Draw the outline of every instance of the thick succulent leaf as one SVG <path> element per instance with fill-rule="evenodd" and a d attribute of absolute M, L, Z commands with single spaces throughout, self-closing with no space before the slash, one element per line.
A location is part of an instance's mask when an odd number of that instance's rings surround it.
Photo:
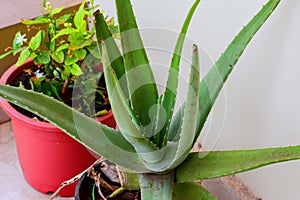
<path fill-rule="evenodd" d="M 199 108 L 198 110 L 199 102 L 199 94 L 200 72 L 200 66 L 198 46 L 194 45 L 192 64 L 190 74 L 190 78 L 189 83 L 188 92 L 185 105 L 184 115 L 182 119 L 182 125 L 181 132 L 179 136 L 178 146 L 176 152 L 172 165 L 168 167 L 169 169 L 178 166 L 188 155 L 193 146 L 193 142 L 196 132 L 197 119 Z"/>
<path fill-rule="evenodd" d="M 123 76 L 125 75 L 125 68 L 123 58 L 120 51 L 118 46 L 113 38 L 108 26 L 103 15 L 103 14 L 98 11 L 94 13 L 95 19 L 95 28 L 97 37 L 98 45 L 102 45 L 104 44 L 108 52 L 109 52 L 108 57 L 109 61 L 117 76 L 118 80 L 123 79 L 121 80 L 127 81 L 126 80 Z M 125 82 L 123 86 L 127 86 L 126 82 Z M 122 83 L 121 86 L 123 85 Z"/>
<path fill-rule="evenodd" d="M 185 199 L 190 200 L 217 200 L 217 198 L 198 183 L 194 182 L 188 182 L 186 183 L 176 183 L 174 189 L 173 200 L 181 200 Z"/>
<path fill-rule="evenodd" d="M 144 129 L 144 134 L 147 135 L 151 132 L 151 128 L 154 127 L 149 123 L 154 123 L 155 112 L 152 117 L 149 109 L 157 103 L 158 95 L 156 84 L 150 64 L 145 50 L 143 44 L 137 25 L 130 0 L 115 0 L 116 4 L 118 18 L 121 35 L 121 43 L 123 51 L 125 62 L 125 67 L 131 106 L 135 114 L 140 122 L 142 126 L 148 126 L 143 128 Z"/>
<path fill-rule="evenodd" d="M 124 182 L 122 184 L 123 187 L 128 190 L 139 190 L 140 188 L 139 179 L 139 175 L 140 174 L 136 173 L 127 172 L 126 169 L 121 169 L 122 173 L 126 174 L 124 175 L 125 179 L 124 177 Z"/>
<path fill-rule="evenodd" d="M 300 159 L 300 146 L 289 146 L 291 147 L 268 148 L 265 149 L 247 150 L 219 151 L 191 153 L 185 161 L 176 170 L 176 182 L 189 182 L 197 180 L 220 177 L 250 170 L 271 164 L 281 162 L 292 160 Z"/>
<path fill-rule="evenodd" d="M 199 93 L 200 71 L 199 52 L 197 47 L 198 46 L 194 45 L 193 56 L 193 60 L 190 73 L 190 77 L 187 97 L 186 101 L 185 114 L 182 120 L 182 125 L 183 124 L 180 135 L 180 140 L 177 142 L 168 142 L 165 146 L 160 149 L 163 152 L 164 156 L 160 161 L 155 163 L 151 163 L 151 165 L 146 165 L 150 170 L 157 172 L 161 172 L 172 169 L 179 165 L 188 155 L 193 145 L 193 138 L 195 137 L 197 121 L 198 110 L 199 100 Z"/>
<path fill-rule="evenodd" d="M 166 112 L 167 118 L 166 122 L 164 126 L 160 132 L 157 137 L 159 138 L 158 141 L 159 141 L 158 146 L 162 146 L 166 145 L 167 141 L 165 136 L 168 129 L 171 121 L 167 119 L 171 119 L 173 114 L 174 105 L 175 105 L 178 86 L 178 80 L 179 68 L 181 57 L 183 46 L 188 28 L 195 11 L 200 2 L 200 0 L 196 0 L 190 10 L 187 16 L 183 25 L 179 36 L 175 47 L 171 63 L 170 65 L 170 69 L 168 77 L 166 89 L 165 91 L 163 100 L 162 105 Z"/>
<path fill-rule="evenodd" d="M 141 191 L 141 195 L 142 199 L 148 200 L 153 199 L 171 200 L 174 187 L 174 173 L 172 170 L 171 172 L 164 174 L 140 174 L 139 177 Z"/>
<path fill-rule="evenodd" d="M 268 2 L 259 12 L 239 33 L 230 44 L 225 51 L 217 61 L 213 67 L 201 82 L 200 85 L 200 100 L 199 105 L 200 113 L 198 116 L 197 134 L 195 140 L 197 139 L 201 131 L 213 105 L 219 93 L 235 65 L 244 51 L 246 47 L 255 34 L 262 26 L 278 5 L 281 0 L 269 0 Z M 169 133 L 169 140 L 173 140 L 175 136 L 174 134 L 180 129 L 180 120 L 184 107 L 184 105 L 174 117 Z"/>
<path fill-rule="evenodd" d="M 132 118 L 133 114 L 131 114 L 132 111 L 126 98 L 122 90 L 118 80 L 114 71 L 110 65 L 107 54 L 108 53 L 104 45 L 103 47 L 103 57 L 102 55 L 104 66 L 105 66 L 104 71 L 107 89 L 112 109 L 117 123 L 120 130 L 122 134 L 135 148 L 137 152 L 142 158 L 146 163 L 151 163 L 159 161 L 161 158 L 161 153 L 159 153 L 158 148 L 143 135 L 136 126 L 136 124 Z"/>
<path fill-rule="evenodd" d="M 64 131 L 73 138 L 87 147 L 115 163 L 129 169 L 136 171 L 145 170 L 141 161 L 134 149 L 119 132 L 104 125 L 84 115 L 64 104 L 50 97 L 36 92 L 14 87 L 4 85 L 0 85 L 0 96 L 6 100 L 24 108 L 42 117 L 59 128 Z M 49 109 L 54 108 L 56 109 Z"/>

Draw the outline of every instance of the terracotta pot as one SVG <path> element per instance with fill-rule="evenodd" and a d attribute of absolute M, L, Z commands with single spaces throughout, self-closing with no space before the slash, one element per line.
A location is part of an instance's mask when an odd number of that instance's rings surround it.
<path fill-rule="evenodd" d="M 33 119 L 27 117 L 15 110 L 8 102 L 1 99 L 0 104 L 4 111 L 11 117 L 17 149 L 19 161 L 25 178 L 31 186 L 41 192 L 45 193 L 54 192 L 62 182 L 69 179 L 83 171 L 93 163 L 98 157 L 85 148 L 85 147 L 51 124 Z M 22 66 L 17 68 L 13 66 L 8 69 L 0 79 L 0 84 L 6 84 L 11 82 L 17 75 L 21 73 L 24 68 L 27 68 L 33 65 L 33 61 L 28 61 Z M 100 122 L 114 128 L 116 125 L 112 112 L 111 111 L 99 118 Z M 60 193 L 61 196 L 74 196 L 74 192 L 76 184 L 72 184 L 64 188 Z"/>

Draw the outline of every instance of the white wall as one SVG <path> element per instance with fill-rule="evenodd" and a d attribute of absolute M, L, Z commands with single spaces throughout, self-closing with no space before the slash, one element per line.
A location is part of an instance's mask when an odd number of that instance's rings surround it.
<path fill-rule="evenodd" d="M 208 130 L 211 135 L 218 135 L 218 131 L 222 130 L 221 135 L 214 149 L 240 149 L 292 145 L 300 144 L 300 83 L 299 79 L 300 71 L 299 56 L 300 36 L 300 2 L 296 0 L 286 0 L 281 2 L 279 7 L 251 42 L 229 79 L 223 94 L 216 105 L 215 114 L 219 120 L 212 121 Z M 238 32 L 267 0 L 203 0 L 193 20 L 189 36 L 205 47 L 211 57 L 215 60 Z M 254 192 L 265 200 L 299 199 L 300 175 L 299 171 L 300 161 L 294 161 L 283 164 L 278 164 L 238 175 L 242 180 L 252 188 Z M 174 30 L 179 30 L 182 23 L 182 20 L 193 1 L 189 0 L 154 0 L 150 1 L 132 0 L 140 28 L 157 27 Z M 114 16 L 114 1 L 98 0 L 102 8 Z M 220 120 L 225 116 L 225 120 Z"/>

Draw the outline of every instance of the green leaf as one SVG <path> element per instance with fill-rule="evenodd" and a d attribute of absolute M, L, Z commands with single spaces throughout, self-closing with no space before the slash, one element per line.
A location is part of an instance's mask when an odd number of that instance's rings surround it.
<path fill-rule="evenodd" d="M 32 25 L 43 24 L 47 24 L 51 22 L 51 20 L 45 17 L 40 17 L 42 18 L 38 18 L 34 20 L 22 20 L 22 23 L 26 25 Z"/>
<path fill-rule="evenodd" d="M 92 44 L 96 44 L 95 43 L 92 39 L 86 39 L 81 32 L 74 32 L 69 35 L 68 40 L 70 42 L 70 46 L 72 49 L 73 50 L 81 49 L 82 48 L 88 46 Z"/>
<path fill-rule="evenodd" d="M 56 49 L 56 52 L 62 51 L 69 48 L 69 44 L 67 43 L 68 44 L 64 44 L 60 46 Z"/>
<path fill-rule="evenodd" d="M 93 45 L 90 45 L 86 47 L 90 54 L 95 57 L 95 58 L 100 60 L 101 59 L 101 55 L 99 49 L 96 44 L 91 44 Z"/>
<path fill-rule="evenodd" d="M 70 14 L 66 14 L 62 16 L 57 19 L 57 23 L 61 25 L 62 24 L 63 24 L 69 20 L 72 15 Z"/>
<path fill-rule="evenodd" d="M 128 87 L 130 100 L 130 104 L 134 113 L 137 117 L 141 124 L 144 129 L 144 134 L 148 137 L 152 137 L 147 134 L 152 133 L 152 130 L 151 130 L 155 123 L 155 113 L 151 114 L 149 109 L 156 104 L 158 97 L 158 93 L 155 80 L 143 44 L 137 25 L 130 0 L 116 0 L 116 5 L 118 18 L 120 26 L 121 38 L 121 43 L 124 55 L 124 59 L 126 64 L 125 66 L 127 74 Z"/>
<path fill-rule="evenodd" d="M 269 148 L 264 149 L 248 150 L 219 151 L 193 153 L 182 163 L 176 170 L 176 178 L 177 182 L 188 182 L 196 180 L 200 180 L 204 179 L 220 177 L 237 173 L 247 171 L 271 164 L 281 162 L 292 160 L 300 159 L 300 146 L 293 146 L 289 147 Z"/>
<path fill-rule="evenodd" d="M 71 65 L 77 62 L 78 60 L 78 58 L 74 56 L 70 57 L 68 54 L 65 58 L 65 64 L 67 65 Z"/>
<path fill-rule="evenodd" d="M 125 70 L 124 61 L 118 46 L 115 41 L 108 27 L 104 17 L 100 12 L 96 12 L 98 13 L 95 13 L 95 20 L 96 18 L 95 27 L 96 31 L 97 41 L 102 42 L 103 42 L 108 52 L 108 57 L 109 61 L 117 76 L 118 80 L 119 80 L 124 76 L 125 72 Z M 128 90 L 126 93 L 125 87 L 127 87 L 127 81 L 125 80 L 126 82 L 121 84 L 123 90 L 125 90 L 124 92 L 127 97 L 128 95 Z M 103 44 L 99 43 L 100 47 Z"/>
<path fill-rule="evenodd" d="M 63 63 L 64 61 L 64 53 L 61 51 L 56 52 L 58 51 L 56 51 L 52 53 L 52 58 L 58 63 Z"/>
<path fill-rule="evenodd" d="M 45 32 L 41 30 L 36 34 L 36 35 L 32 37 L 29 43 L 29 48 L 30 48 L 34 51 L 38 49 L 42 43 L 44 39 L 45 36 Z"/>
<path fill-rule="evenodd" d="M 38 56 L 37 55 L 35 52 L 31 52 L 30 56 L 28 56 L 32 59 L 34 59 Z"/>
<path fill-rule="evenodd" d="M 83 73 L 79 65 L 75 63 L 70 66 L 70 71 L 73 75 L 78 76 L 82 74 L 83 74 Z"/>
<path fill-rule="evenodd" d="M 59 101 L 63 101 L 61 97 L 60 96 L 58 89 L 58 87 L 52 84 L 50 84 L 50 90 L 52 94 L 50 96 L 56 97 Z"/>
<path fill-rule="evenodd" d="M 165 200 L 171 200 L 172 195 L 174 187 L 174 173 L 173 171 L 165 174 L 142 174 L 144 173 L 139 174 L 140 185 L 141 191 L 141 198 L 148 200 L 146 199 L 160 200 L 158 199 Z"/>
<path fill-rule="evenodd" d="M 198 183 L 192 182 L 189 182 L 185 183 L 176 183 L 174 189 L 173 200 L 184 200 L 182 199 L 191 200 L 217 200 L 217 198 L 207 190 Z"/>
<path fill-rule="evenodd" d="M 44 118 L 64 131 L 73 138 L 87 147 L 113 162 L 126 168 L 136 171 L 143 171 L 148 170 L 143 165 L 138 155 L 136 154 L 134 149 L 119 132 L 106 126 L 87 116 L 52 98 L 36 92 L 15 87 L 3 85 L 0 85 L 0 96 L 5 99 L 34 113 Z M 50 108 L 56 108 L 54 109 L 48 109 Z"/>
<path fill-rule="evenodd" d="M 176 100 L 177 91 L 178 87 L 178 80 L 179 68 L 181 57 L 183 46 L 188 28 L 195 11 L 200 2 L 200 0 L 196 0 L 190 10 L 184 22 L 174 50 L 172 60 L 170 65 L 170 69 L 168 77 L 166 89 L 165 91 L 163 100 L 162 105 L 166 112 L 166 121 L 164 127 L 163 127 L 158 135 L 158 145 L 163 147 L 166 143 L 165 135 L 167 134 L 170 124 L 171 120 L 167 120 L 172 118 L 174 107 Z M 160 120 L 159 117 L 158 115 L 158 120 Z"/>
<path fill-rule="evenodd" d="M 145 166 L 153 171 L 158 172 L 162 172 L 167 171 L 176 167 L 181 164 L 188 155 L 190 151 L 193 146 L 193 139 L 196 133 L 197 118 L 198 112 L 199 93 L 200 71 L 199 53 L 198 49 L 196 45 L 194 45 L 193 56 L 193 60 L 190 73 L 190 77 L 187 97 L 186 101 L 185 114 L 182 119 L 183 123 L 181 131 L 179 135 L 180 140 L 173 142 L 168 142 L 161 150 L 164 156 L 160 162 L 148 164 L 149 163 L 145 163 Z"/>
<path fill-rule="evenodd" d="M 47 0 L 43 0 L 43 4 L 42 4 L 44 8 L 46 8 Z"/>
<path fill-rule="evenodd" d="M 53 41 L 59 37 L 63 36 L 64 35 L 68 35 L 72 33 L 76 32 L 76 29 L 72 28 L 73 27 L 70 27 L 62 29 L 50 40 Z"/>
<path fill-rule="evenodd" d="M 57 14 L 61 12 L 64 8 L 65 7 L 60 7 L 62 8 L 54 8 L 50 13 L 51 18 L 52 17 Z"/>
<path fill-rule="evenodd" d="M 195 44 L 193 47 L 193 56 L 188 89 L 188 92 L 185 104 L 184 115 L 182 121 L 182 126 L 181 131 L 179 136 L 178 145 L 174 159 L 172 164 L 167 168 L 173 168 L 177 166 L 183 162 L 183 161 L 188 155 L 194 144 L 193 140 L 196 134 L 197 122 L 197 118 L 199 110 L 198 108 L 199 104 L 199 93 L 200 73 L 200 69 L 199 52 L 198 48 Z"/>
<path fill-rule="evenodd" d="M 158 148 L 140 133 L 134 122 L 135 119 L 132 118 L 132 111 L 128 104 L 128 102 L 118 82 L 116 75 L 111 67 L 109 61 L 108 63 L 107 51 L 104 46 L 103 55 L 104 72 L 106 83 L 106 85 L 112 109 L 119 128 L 121 132 L 124 137 L 128 141 L 133 145 L 137 152 L 145 162 L 151 163 L 156 162 L 160 160 L 162 155 L 158 150 Z"/>
<path fill-rule="evenodd" d="M 84 60 L 87 54 L 87 51 L 84 49 L 80 49 L 75 51 L 74 50 L 75 55 L 78 59 L 79 60 Z"/>
<path fill-rule="evenodd" d="M 125 174 L 122 176 L 125 176 L 124 181 L 122 184 L 125 189 L 130 190 L 138 190 L 140 189 L 139 178 L 139 174 L 137 173 L 131 173 L 122 168 L 123 167 L 118 166 L 119 168 L 119 172 L 120 170 L 121 174 Z"/>
<path fill-rule="evenodd" d="M 86 2 L 84 1 L 83 1 L 78 10 L 75 14 L 74 19 L 74 21 L 75 27 L 81 31 L 85 31 L 86 27 L 86 21 L 84 19 L 84 7 Z"/>
<path fill-rule="evenodd" d="M 50 63 L 51 60 L 49 51 L 43 50 L 42 50 L 38 56 L 37 55 L 36 60 L 41 64 L 46 64 Z"/>
<path fill-rule="evenodd" d="M 0 56 L 0 60 L 4 58 L 14 52 L 12 51 L 14 50 L 11 50 L 1 55 Z"/>
<path fill-rule="evenodd" d="M 21 52 L 16 64 L 17 67 L 20 66 L 25 63 L 28 58 L 29 58 L 30 54 L 30 52 L 28 48 L 26 48 Z"/>
<path fill-rule="evenodd" d="M 262 26 L 278 5 L 281 0 L 269 0 L 268 2 L 259 12 L 239 33 L 230 44 L 225 51 L 217 61 L 213 67 L 203 79 L 200 84 L 200 100 L 199 105 L 200 113 L 198 116 L 197 134 L 194 140 L 197 140 L 213 105 L 217 98 L 219 93 L 235 65 L 244 51 L 246 47 L 251 40 L 255 34 Z M 180 128 L 180 120 L 183 107 L 182 107 L 175 116 L 173 120 L 174 121 L 172 129 L 169 133 L 169 140 L 173 139 L 175 135 L 174 135 Z"/>
<path fill-rule="evenodd" d="M 14 56 L 21 52 L 25 49 L 29 47 L 28 46 L 24 46 L 22 47 L 18 48 L 20 49 L 14 50 L 13 49 L 13 54 Z"/>

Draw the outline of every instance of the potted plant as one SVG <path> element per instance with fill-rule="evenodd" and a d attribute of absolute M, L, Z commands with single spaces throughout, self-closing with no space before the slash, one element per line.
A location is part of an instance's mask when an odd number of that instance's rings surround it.
<path fill-rule="evenodd" d="M 249 170 L 271 164 L 300 158 L 300 146 L 295 146 L 249 150 L 217 151 L 206 152 L 202 151 L 189 153 L 199 136 L 209 113 L 219 93 L 235 65 L 249 42 L 279 4 L 281 0 L 269 0 L 259 12 L 239 33 L 204 78 L 200 82 L 198 47 L 194 46 L 187 98 L 184 104 L 173 116 L 173 111 L 177 92 L 179 63 L 185 35 L 192 17 L 200 1 L 196 0 L 189 12 L 176 45 L 170 67 L 172 71 L 169 75 L 165 92 L 159 97 L 157 88 L 138 29 L 130 0 L 115 0 L 116 4 L 121 36 L 122 55 L 118 46 L 113 39 L 102 14 L 98 12 L 95 13 L 96 22 L 95 26 L 104 64 L 104 73 L 113 112 L 120 131 L 108 127 L 53 99 L 38 93 L 8 86 L 0 85 L 0 94 L 3 98 L 27 109 L 35 112 L 60 128 L 64 130 L 71 136 L 118 166 L 117 172 L 121 188 L 115 188 L 114 180 L 103 181 L 103 177 L 95 172 L 95 167 L 89 170 L 95 180 L 93 184 L 100 187 L 91 187 L 91 191 L 96 191 L 102 199 L 120 199 L 124 191 L 140 189 L 142 199 L 217 199 L 199 184 L 199 180 L 224 176 Z M 112 188 L 108 195 L 103 193 L 104 188 Z M 26 97 L 35 97 L 33 102 L 26 101 Z M 55 106 L 56 110 L 49 110 L 49 104 Z M 100 168 L 112 165 L 107 163 L 101 164 Z M 94 193 L 88 191 L 91 195 L 95 199 Z M 155 111 L 149 113 L 150 108 Z"/>
<path fill-rule="evenodd" d="M 1 55 L 0 59 L 12 54 L 19 55 L 17 63 L 8 69 L 1 78 L 1 84 L 7 84 L 35 91 L 54 98 L 76 108 L 90 117 L 97 118 L 97 120 L 112 127 L 116 125 L 109 103 L 104 80 L 97 81 L 103 72 L 98 53 L 95 49 L 97 45 L 94 39 L 95 31 L 87 29 L 86 17 L 92 14 L 83 2 L 76 12 L 58 16 L 64 8 L 52 8 L 49 2 L 43 1 L 44 8 L 43 15 L 33 20 L 22 20 L 23 24 L 36 33 L 33 37 L 27 39 L 25 34 L 16 33 L 12 46 L 5 54 Z M 98 157 L 89 151 L 81 144 L 77 142 L 56 127 L 36 115 L 2 100 L 0 104 L 6 113 L 11 117 L 20 164 L 26 179 L 34 188 L 44 193 L 53 192 L 63 180 L 73 177 L 95 161 Z M 75 184 L 64 189 L 60 194 L 64 196 L 73 196 Z M 113 19 L 109 19 L 108 23 L 112 30 L 118 28 L 113 25 Z M 87 86 L 95 88 L 92 92 L 87 90 Z M 49 104 L 48 109 L 56 109 L 54 105 Z M 29 97 L 28 101 L 35 101 Z"/>

